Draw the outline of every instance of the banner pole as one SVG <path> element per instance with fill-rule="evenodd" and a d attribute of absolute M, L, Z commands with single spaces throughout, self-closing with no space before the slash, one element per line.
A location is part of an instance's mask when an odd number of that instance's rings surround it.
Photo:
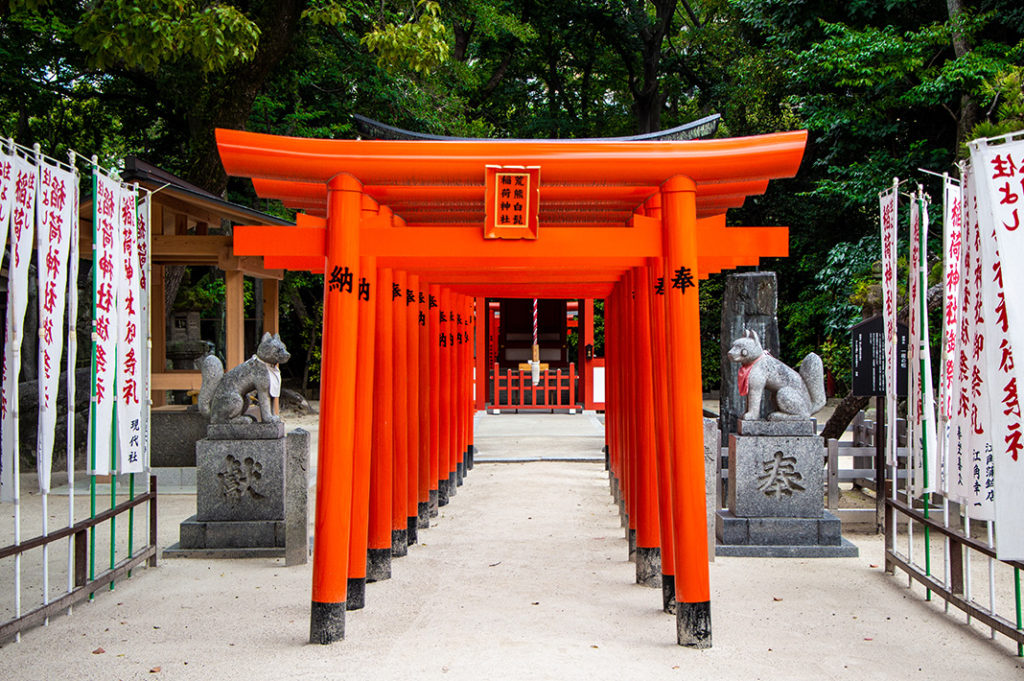
<path fill-rule="evenodd" d="M 924 332 L 927 323 L 926 286 L 926 275 L 925 270 L 927 241 L 926 236 L 927 229 L 923 188 L 919 183 L 917 200 L 919 204 L 918 214 L 919 226 L 918 234 L 919 240 L 919 262 L 914 264 L 918 268 L 919 312 L 920 316 L 919 327 L 920 344 L 919 349 L 920 368 L 921 416 L 921 438 L 924 491 L 923 496 L 924 504 L 923 513 L 926 521 L 930 516 L 931 493 L 927 491 L 930 485 L 928 429 L 928 412 L 926 406 L 931 386 L 925 384 L 926 362 L 930 362 L 930 353 L 929 340 Z M 926 522 L 924 526 L 925 544 L 925 574 L 931 576 L 930 526 Z M 931 601 L 932 589 L 926 589 L 926 600 Z"/>
<path fill-rule="evenodd" d="M 1015 609 L 1016 619 L 1016 628 L 1020 630 L 1024 629 L 1024 622 L 1022 622 L 1021 592 L 1020 569 L 1015 566 L 1014 571 Z M 1017 653 L 1018 657 L 1024 657 L 1024 643 L 1018 643 L 1017 648 Z"/>
<path fill-rule="evenodd" d="M 69 490 L 68 495 L 68 527 L 74 527 L 75 475 L 75 410 L 77 347 L 78 279 L 80 183 L 80 175 L 75 164 L 75 155 L 73 151 L 68 151 L 69 165 L 74 173 L 73 216 L 70 227 L 68 277 L 68 342 L 67 365 L 67 473 Z M 69 534 L 68 541 L 67 575 L 68 593 L 74 590 L 74 536 Z M 74 606 L 68 605 L 67 614 L 71 614 Z"/>
<path fill-rule="evenodd" d="M 92 240 L 93 258 L 93 290 L 91 320 L 92 334 L 90 369 L 91 377 L 90 386 L 90 432 L 89 436 L 90 486 L 90 519 L 96 516 L 96 477 L 95 473 L 97 461 L 96 442 L 97 420 L 97 406 L 96 377 L 97 373 L 96 356 L 98 340 L 96 323 L 97 311 L 97 294 L 99 282 L 96 275 L 97 229 L 99 207 L 97 198 L 98 184 L 98 157 L 94 154 L 91 159 L 93 174 L 92 192 L 93 200 Z M 89 581 L 95 580 L 95 567 L 96 529 L 94 525 L 90 527 L 89 550 Z M 94 599 L 95 594 L 91 593 L 89 597 L 90 601 Z"/>

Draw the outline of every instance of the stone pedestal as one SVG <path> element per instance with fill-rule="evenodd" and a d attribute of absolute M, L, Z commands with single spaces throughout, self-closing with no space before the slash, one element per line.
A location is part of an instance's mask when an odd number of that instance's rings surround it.
<path fill-rule="evenodd" d="M 823 450 L 820 438 L 815 435 L 814 420 L 800 421 L 738 421 L 738 434 L 729 435 L 729 470 L 728 509 L 718 511 L 716 519 L 717 554 L 727 556 L 816 557 L 857 556 L 858 548 L 841 538 L 839 519 L 823 510 Z"/>
<path fill-rule="evenodd" d="M 285 437 L 282 423 L 265 423 L 252 426 L 211 426 L 205 438 L 196 443 L 196 461 L 197 513 L 180 524 L 180 542 L 163 552 L 166 557 L 285 557 L 288 565 L 305 563 L 308 558 L 308 526 L 307 503 L 309 434 L 299 429 Z M 247 433 L 250 438 L 234 439 Z"/>

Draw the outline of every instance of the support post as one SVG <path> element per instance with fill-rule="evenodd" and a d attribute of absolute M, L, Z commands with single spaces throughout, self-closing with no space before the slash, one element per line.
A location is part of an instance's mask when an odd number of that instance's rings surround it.
<path fill-rule="evenodd" d="M 428 290 L 428 308 L 427 312 L 428 346 L 430 357 L 430 388 L 431 392 L 430 411 L 430 476 L 429 513 L 432 518 L 438 514 L 441 446 L 441 363 L 439 341 L 441 330 L 439 321 L 440 313 L 440 286 L 431 284 Z"/>
<path fill-rule="evenodd" d="M 416 301 L 419 285 L 419 275 L 408 275 L 404 293 L 407 341 L 406 363 L 405 367 L 407 394 L 407 484 L 406 489 L 407 539 L 409 546 L 418 542 L 418 504 L 420 439 L 419 416 L 419 329 Z"/>
<path fill-rule="evenodd" d="M 321 382 L 322 392 L 319 440 L 310 629 L 310 643 L 327 644 L 344 638 L 346 606 L 354 444 L 358 302 L 356 290 L 334 285 L 335 280 L 344 281 L 350 273 L 352 282 L 358 281 L 359 223 L 362 189 L 358 180 L 346 173 L 333 177 L 328 186 L 328 222 L 326 247 Z"/>
<path fill-rule="evenodd" d="M 377 581 L 391 578 L 393 466 L 393 308 L 391 297 L 392 269 L 382 267 L 377 274 L 375 292 L 376 323 L 375 334 L 376 342 L 374 384 L 374 444 L 371 460 L 371 481 L 367 581 Z"/>
<path fill-rule="evenodd" d="M 408 340 L 408 317 L 406 312 L 405 295 L 407 273 L 396 269 L 391 293 L 394 317 L 393 372 L 393 401 L 394 457 L 392 509 L 392 557 L 401 557 L 408 554 L 408 494 L 409 450 L 407 370 Z"/>
<path fill-rule="evenodd" d="M 226 339 L 225 354 L 226 366 L 230 369 L 244 362 L 244 277 L 242 271 L 230 270 L 225 272 L 225 297 L 226 301 L 225 318 L 225 331 Z"/>
<path fill-rule="evenodd" d="M 678 429 L 673 444 L 673 512 L 676 568 L 676 592 L 677 644 L 705 649 L 711 646 L 710 594 L 706 530 L 705 487 L 699 324 L 695 183 L 689 178 L 675 175 L 661 187 L 666 272 L 665 292 L 668 327 L 668 350 L 672 358 L 669 388 L 673 421 Z"/>
<path fill-rule="evenodd" d="M 364 608 L 367 571 L 370 477 L 374 409 L 373 411 L 375 314 L 371 282 L 375 282 L 376 268 L 376 257 L 363 255 L 359 260 L 360 266 L 360 277 L 357 285 L 353 285 L 358 301 L 358 327 L 355 416 L 355 440 L 353 470 L 353 500 L 352 504 L 348 583 L 346 605 L 347 610 Z"/>
<path fill-rule="evenodd" d="M 657 441 L 655 435 L 654 378 L 650 310 L 650 290 L 647 268 L 634 268 L 632 279 L 635 293 L 631 326 L 635 340 L 633 351 L 636 363 L 636 399 L 633 406 L 636 411 L 638 443 L 636 454 L 638 461 L 638 523 L 636 577 L 637 583 L 652 587 L 661 587 L 661 578 L 659 502 L 655 464 Z"/>

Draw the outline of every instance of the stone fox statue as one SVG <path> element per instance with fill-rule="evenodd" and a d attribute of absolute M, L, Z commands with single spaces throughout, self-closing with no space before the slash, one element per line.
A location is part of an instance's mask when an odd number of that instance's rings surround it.
<path fill-rule="evenodd" d="M 728 354 L 731 361 L 739 363 L 739 393 L 747 396 L 747 408 L 743 420 L 759 420 L 761 403 L 765 389 L 773 392 L 778 410 L 769 415 L 769 420 L 798 420 L 807 419 L 825 405 L 823 361 L 814 353 L 809 353 L 802 361 L 799 373 L 764 351 L 756 332 L 747 329 L 743 336 L 735 340 Z"/>
<path fill-rule="evenodd" d="M 279 364 L 287 362 L 290 356 L 278 334 L 265 333 L 254 356 L 225 373 L 220 359 L 210 354 L 199 361 L 202 374 L 202 383 L 198 399 L 199 412 L 210 417 L 211 424 L 242 423 L 252 422 L 251 417 L 245 415 L 247 394 L 256 391 L 262 422 L 275 422 L 281 419 L 272 413 L 271 398 L 280 395 L 280 373 Z"/>

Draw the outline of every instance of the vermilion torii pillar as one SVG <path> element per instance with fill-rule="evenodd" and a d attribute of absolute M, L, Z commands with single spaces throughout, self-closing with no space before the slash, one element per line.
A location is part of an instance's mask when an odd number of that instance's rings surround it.
<path fill-rule="evenodd" d="M 606 299 L 618 285 L 622 325 L 644 316 L 644 304 L 622 301 L 621 280 L 644 286 L 643 267 L 652 266 L 663 277 L 664 293 L 649 295 L 651 370 L 644 360 L 633 365 L 622 341 L 610 362 L 631 364 L 632 372 L 609 366 L 610 378 L 655 371 L 653 403 L 643 400 L 645 413 L 619 413 L 609 428 L 610 444 L 639 441 L 632 430 L 655 426 L 656 463 L 660 484 L 654 489 L 643 466 L 630 479 L 631 501 L 651 517 L 650 495 L 658 495 L 659 540 L 675 585 L 677 642 L 685 646 L 708 647 L 711 641 L 704 482 L 697 282 L 711 273 L 787 254 L 787 230 L 774 227 L 725 227 L 725 210 L 741 205 L 748 195 L 764 193 L 770 179 L 795 175 L 807 140 L 803 131 L 745 138 L 689 141 L 312 140 L 218 130 L 218 144 L 227 174 L 251 177 L 258 194 L 306 211 L 293 227 L 237 227 L 234 236 L 235 255 L 262 255 L 266 267 L 325 272 L 321 419 L 310 641 L 326 643 L 343 638 L 351 522 L 365 522 L 353 514 L 358 316 L 358 292 L 345 286 L 360 281 L 360 257 L 376 258 L 377 267 L 401 277 L 417 277 L 440 302 L 440 310 L 427 308 L 430 351 L 429 432 L 422 432 L 418 399 L 414 415 L 402 411 L 409 384 L 392 380 L 396 433 L 395 472 L 422 454 L 408 449 L 410 429 L 429 442 L 430 485 L 454 494 L 469 438 L 465 408 L 470 400 L 465 354 L 457 347 L 434 348 L 440 333 L 457 335 L 458 314 L 469 315 L 459 301 L 494 297 Z M 418 464 L 393 488 L 392 511 L 395 521 L 417 517 L 422 496 Z M 394 372 L 410 370 L 409 358 L 420 358 L 404 307 L 393 310 Z M 370 498 L 371 549 L 380 549 L 379 506 Z M 522 189 L 521 199 L 501 199 L 502 187 Z M 485 358 L 477 356 L 476 371 L 482 381 L 488 375 Z M 615 395 L 622 410 L 629 391 L 620 384 Z"/>

